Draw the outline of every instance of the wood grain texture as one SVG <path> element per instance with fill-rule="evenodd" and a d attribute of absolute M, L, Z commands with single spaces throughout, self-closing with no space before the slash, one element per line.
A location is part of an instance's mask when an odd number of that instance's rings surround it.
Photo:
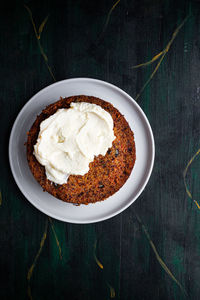
<path fill-rule="evenodd" d="M 146 114 L 151 124 L 154 134 L 156 146 L 156 154 L 154 170 L 146 189 L 134 204 L 121 214 L 111 219 L 100 223 L 88 225 L 76 225 L 53 221 L 53 225 L 62 253 L 61 259 L 53 230 L 49 227 L 46 239 L 31 278 L 31 291 L 33 299 L 70 299 L 75 300 L 112 299 L 157 300 L 199 299 L 200 291 L 200 211 L 185 191 L 183 172 L 190 160 L 200 147 L 199 135 L 200 123 L 200 1 L 178 0 L 121 0 L 113 10 L 104 29 L 109 13 L 116 1 L 74 1 L 70 0 L 66 1 L 18 1 L 11 2 L 5 1 L 0 4 L 0 79 L 0 98 L 1 110 L 0 127 L 3 133 L 0 154 L 2 175 L 0 181 L 1 198 L 0 213 L 0 299 L 27 299 L 27 274 L 37 252 L 45 226 L 46 216 L 35 209 L 23 196 L 17 187 L 11 173 L 8 160 L 8 141 L 11 128 L 17 114 L 30 97 L 53 81 L 39 49 L 30 19 L 24 4 L 30 6 L 37 30 L 48 15 L 49 16 L 40 37 L 40 41 L 56 80 L 74 77 L 91 77 L 111 82 L 126 91 L 134 98 L 153 72 L 155 65 L 134 69 L 130 67 L 148 61 L 165 48 L 175 30 L 188 14 L 192 14 L 179 32 L 158 70 L 137 101 Z M 200 157 L 196 156 L 188 170 L 186 178 L 187 185 L 194 199 L 200 201 Z M 184 295 L 179 285 L 169 275 L 159 262 L 156 252 L 189 296 Z M 103 266 L 102 270 L 94 259 L 94 245 L 97 240 L 96 256 Z M 144 228 L 147 230 L 150 240 L 145 236 Z M 139 216 L 143 225 L 139 222 L 135 215 Z M 150 239 L 155 247 L 154 252 Z"/>

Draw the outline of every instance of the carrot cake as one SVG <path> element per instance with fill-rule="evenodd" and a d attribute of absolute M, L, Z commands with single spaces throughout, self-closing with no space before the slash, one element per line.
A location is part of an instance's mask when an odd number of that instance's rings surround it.
<path fill-rule="evenodd" d="M 136 157 L 134 135 L 123 115 L 110 103 L 92 96 L 79 95 L 60 99 L 60 100 L 46 107 L 36 119 L 28 133 L 27 144 L 27 157 L 29 166 L 32 173 L 35 178 L 44 190 L 48 192 L 58 199 L 78 205 L 93 203 L 104 200 L 119 190 L 124 184 L 130 175 L 135 163 Z M 65 131 L 61 133 L 59 128 L 60 124 L 65 124 Z M 100 118 L 95 118 L 96 113 Z"/>

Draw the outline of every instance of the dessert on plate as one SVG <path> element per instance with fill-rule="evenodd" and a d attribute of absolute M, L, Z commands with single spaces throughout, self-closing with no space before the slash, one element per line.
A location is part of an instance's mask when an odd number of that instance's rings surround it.
<path fill-rule="evenodd" d="M 36 119 L 28 133 L 27 144 L 27 157 L 29 166 L 32 173 L 35 178 L 44 190 L 48 192 L 58 199 L 75 204 L 86 204 L 93 203 L 104 200 L 119 190 L 124 184 L 130 175 L 135 163 L 136 156 L 134 135 L 123 115 L 110 103 L 92 96 L 79 95 L 60 99 L 60 100 L 46 107 Z"/>

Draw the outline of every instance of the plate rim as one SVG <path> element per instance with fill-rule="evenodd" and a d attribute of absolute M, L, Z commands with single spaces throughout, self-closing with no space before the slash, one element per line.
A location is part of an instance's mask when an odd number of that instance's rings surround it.
<path fill-rule="evenodd" d="M 19 112 L 12 126 L 9 139 L 8 147 L 9 161 L 11 172 L 16 183 L 21 192 L 25 197 L 33 206 L 46 215 L 51 217 L 57 220 L 69 223 L 76 224 L 88 224 L 100 222 L 111 218 L 119 214 L 128 208 L 141 194 L 144 190 L 149 180 L 152 173 L 153 168 L 155 159 L 155 142 L 153 132 L 151 126 L 147 117 L 142 109 L 136 101 L 126 92 L 120 88 L 113 84 L 103 80 L 87 77 L 76 77 L 74 78 L 64 79 L 48 85 L 39 91 L 30 98 L 23 106 Z M 123 94 L 136 106 L 145 121 L 145 125 L 147 126 L 151 144 L 152 151 L 151 158 L 151 162 L 149 166 L 148 171 L 145 177 L 145 179 L 140 189 L 134 197 L 125 205 L 121 208 L 112 213 L 110 213 L 104 217 L 100 217 L 94 220 L 70 221 L 58 216 L 56 216 L 50 212 L 46 212 L 43 208 L 40 207 L 30 199 L 25 190 L 18 180 L 17 176 L 14 170 L 11 151 L 11 145 L 14 134 L 14 131 L 17 123 L 27 106 L 29 106 L 34 100 L 37 97 L 45 90 L 51 87 L 61 84 L 65 82 L 76 81 L 81 81 L 87 81 L 102 84 L 112 88 Z"/>

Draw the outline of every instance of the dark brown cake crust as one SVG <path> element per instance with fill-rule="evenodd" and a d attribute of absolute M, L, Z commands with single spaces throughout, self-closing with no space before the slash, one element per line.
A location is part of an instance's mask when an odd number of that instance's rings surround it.
<path fill-rule="evenodd" d="M 29 166 L 35 178 L 44 190 L 56 197 L 66 202 L 77 204 L 86 204 L 93 203 L 104 200 L 119 190 L 124 184 L 128 178 L 133 168 L 136 158 L 134 136 L 127 122 L 121 113 L 111 104 L 96 97 L 79 95 L 66 98 L 62 98 L 58 101 L 46 107 L 36 119 L 29 132 L 28 131 L 27 148 L 27 157 Z M 33 147 L 36 143 L 40 128 L 40 123 L 54 113 L 60 108 L 69 108 L 71 102 L 85 102 L 97 104 L 110 113 L 114 122 L 114 133 L 116 137 L 112 144 L 112 146 L 107 152 L 105 156 L 100 155 L 94 159 L 94 161 L 89 164 L 90 169 L 88 173 L 83 176 L 75 175 L 70 176 L 67 183 L 62 185 L 55 184 L 47 179 L 45 173 L 45 169 L 37 160 L 33 154 Z"/>

